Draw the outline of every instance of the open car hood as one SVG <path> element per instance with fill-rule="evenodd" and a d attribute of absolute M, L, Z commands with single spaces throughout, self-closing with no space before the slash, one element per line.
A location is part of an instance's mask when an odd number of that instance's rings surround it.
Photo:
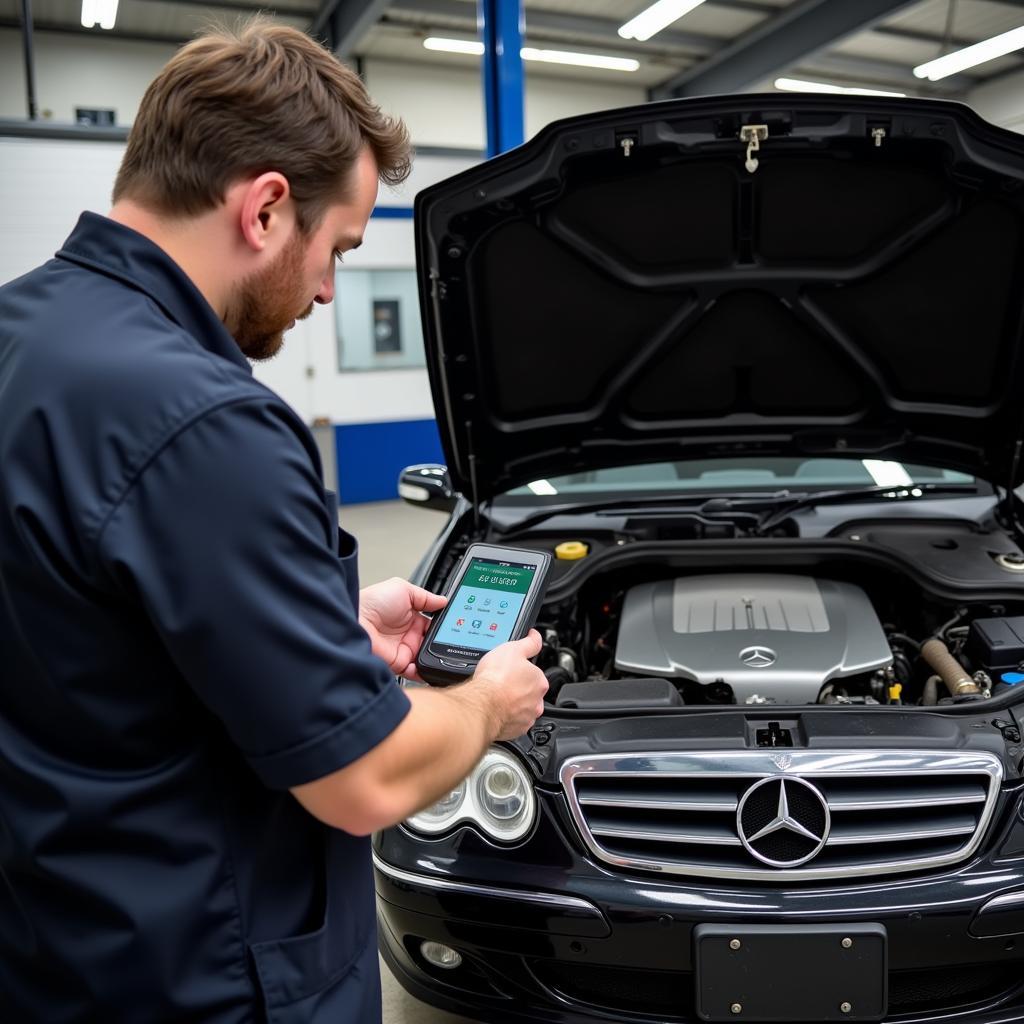
<path fill-rule="evenodd" d="M 421 192 L 416 198 L 416 247 L 428 369 L 445 453 L 454 484 L 477 501 L 538 478 L 619 464 L 742 455 L 869 455 L 957 469 L 1002 485 L 1021 482 L 1020 443 L 1024 413 L 1024 137 L 989 125 L 965 106 L 947 102 L 847 97 L 751 95 L 668 101 L 559 121 L 521 147 Z M 758 124 L 768 128 L 751 170 L 744 136 Z"/>

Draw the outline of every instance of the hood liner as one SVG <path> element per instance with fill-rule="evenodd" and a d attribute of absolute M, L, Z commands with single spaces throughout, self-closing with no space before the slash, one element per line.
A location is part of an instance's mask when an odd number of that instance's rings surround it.
<path fill-rule="evenodd" d="M 416 201 L 416 238 L 427 361 L 442 440 L 454 485 L 479 500 L 534 479 L 624 463 L 751 455 L 871 455 L 962 470 L 999 484 L 1020 483 L 1024 467 L 1013 466 L 1024 419 L 1024 137 L 986 124 L 966 107 L 948 102 L 780 96 L 740 96 L 659 103 L 557 122 L 522 147 L 421 192 Z M 743 124 L 768 124 L 755 173 L 746 170 Z"/>

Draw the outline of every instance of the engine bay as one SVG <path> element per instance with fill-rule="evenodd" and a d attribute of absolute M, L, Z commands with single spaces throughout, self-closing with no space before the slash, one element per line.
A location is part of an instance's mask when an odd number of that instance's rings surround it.
<path fill-rule="evenodd" d="M 798 705 L 936 705 L 973 702 L 1003 695 L 1024 682 L 1024 603 L 979 600 L 957 603 L 936 598 L 899 573 L 842 559 L 807 570 L 773 568 L 760 571 L 685 571 L 650 563 L 591 574 L 570 598 L 548 604 L 537 624 L 545 643 L 539 661 L 549 680 L 548 702 L 558 707 L 598 710 L 619 707 L 656 709 L 689 705 L 793 706 Z"/>
<path fill-rule="evenodd" d="M 893 655 L 881 625 L 864 590 L 852 584 L 808 577 L 767 573 L 684 577 L 637 585 L 624 595 L 613 667 L 619 674 L 652 676 L 700 684 L 701 690 L 719 684 L 731 691 L 735 703 L 815 703 L 826 683 L 892 667 Z"/>

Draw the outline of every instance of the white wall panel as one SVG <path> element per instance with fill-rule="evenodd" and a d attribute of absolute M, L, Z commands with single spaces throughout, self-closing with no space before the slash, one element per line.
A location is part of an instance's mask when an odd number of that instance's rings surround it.
<path fill-rule="evenodd" d="M 606 84 L 589 81 L 576 81 L 562 77 L 557 78 L 531 74 L 528 69 L 526 92 L 526 137 L 530 138 L 548 123 L 566 117 L 644 103 L 646 99 L 646 92 L 644 88 L 617 81 Z M 619 73 L 622 79 L 628 79 L 627 75 Z"/>
<path fill-rule="evenodd" d="M 1019 72 L 987 85 L 979 86 L 968 95 L 968 103 L 976 109 L 982 116 L 996 124 L 1020 132 L 1024 132 L 1024 72 Z"/>
<path fill-rule="evenodd" d="M 365 63 L 366 81 L 371 93 L 384 109 L 405 119 L 416 142 L 422 145 L 458 146 L 483 150 L 486 145 L 481 76 L 480 70 L 433 67 L 428 63 L 402 63 L 372 58 Z M 611 81 L 605 83 L 539 75 L 527 66 L 525 108 L 525 135 L 530 138 L 549 122 L 568 116 L 641 103 L 646 99 L 645 89 L 627 82 Z"/>
<path fill-rule="evenodd" d="M 75 140 L 42 140 L 0 137 L 0 179 L 7 195 L 19 198 L 6 206 L 0 244 L 0 283 L 13 279 L 51 258 L 71 231 L 83 209 L 106 215 L 113 181 L 123 153 L 124 144 Z M 255 375 L 283 396 L 307 421 L 320 416 L 341 424 L 396 419 L 422 419 L 433 415 L 425 369 L 338 374 L 334 308 L 318 306 L 312 316 L 289 332 L 280 355 L 255 367 Z M 346 256 L 346 267 L 406 269 L 414 266 L 412 221 L 372 218 L 362 247 Z M 472 164 L 471 159 L 419 156 L 413 179 L 395 193 L 382 191 L 382 205 L 412 205 L 409 188 L 423 188 Z"/>
<path fill-rule="evenodd" d="M 389 113 L 401 117 L 409 127 L 413 140 L 419 145 L 446 146 L 483 150 L 485 146 L 485 127 L 480 73 L 452 68 L 433 68 L 427 63 L 402 63 L 368 58 L 364 66 L 366 84 L 375 101 Z"/>
<path fill-rule="evenodd" d="M 121 40 L 100 36 L 93 37 L 40 32 L 34 34 L 37 102 L 40 113 L 50 111 L 55 122 L 73 123 L 75 107 L 115 109 L 117 124 L 128 125 L 133 121 L 145 89 L 176 49 L 171 45 Z M 0 28 L 0 118 L 24 118 L 26 114 L 24 69 L 20 31 Z"/>
<path fill-rule="evenodd" d="M 69 234 L 82 209 L 106 214 L 113 182 L 123 151 L 122 143 L 0 138 L 0 181 L 8 198 L 0 241 L 0 283 L 12 279 L 50 258 Z M 280 393 L 307 421 L 321 416 L 342 424 L 432 417 L 433 413 L 425 369 L 338 373 L 334 309 L 320 307 L 290 332 L 280 355 L 255 369 L 256 375 Z M 145 88 L 171 54 L 174 47 L 104 38 L 88 38 L 36 33 L 37 83 L 40 110 L 51 110 L 55 121 L 70 122 L 75 106 L 114 107 L 120 124 L 131 122 Z M 480 72 L 369 59 L 365 71 L 370 92 L 384 108 L 406 119 L 416 145 L 482 150 L 485 144 Z M 545 77 L 528 71 L 526 95 L 527 137 L 552 120 L 578 113 L 643 102 L 643 89 L 628 85 Z M 346 266 L 365 268 L 411 268 L 414 264 L 412 220 L 372 219 L 362 248 L 346 257 Z M 0 117 L 22 119 L 25 113 L 20 34 L 12 30 L 0 30 Z M 472 164 L 472 157 L 418 157 L 410 180 L 398 189 L 381 189 L 380 206 L 411 206 L 415 192 Z"/>

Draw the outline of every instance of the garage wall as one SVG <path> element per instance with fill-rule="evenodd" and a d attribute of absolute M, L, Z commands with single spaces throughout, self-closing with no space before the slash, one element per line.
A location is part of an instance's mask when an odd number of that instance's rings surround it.
<path fill-rule="evenodd" d="M 291 404 L 305 421 L 326 420 L 335 424 L 338 490 L 343 501 L 369 501 L 394 497 L 397 474 L 404 464 L 442 459 L 425 369 L 338 373 L 335 306 L 317 306 L 313 315 L 290 331 L 280 354 L 269 362 L 255 364 L 254 374 Z M 123 153 L 124 143 L 72 140 L 48 140 L 0 137 L 0 178 L 8 195 L 19 199 L 6 205 L 0 244 L 0 283 L 12 280 L 50 258 L 63 243 L 83 209 L 107 213 L 111 186 Z M 383 189 L 363 246 L 349 255 L 342 273 L 352 269 L 410 269 L 414 264 L 411 206 L 415 192 L 474 163 L 476 156 L 420 156 L 410 178 L 399 190 Z"/>
<path fill-rule="evenodd" d="M 969 94 L 968 101 L 985 118 L 1001 126 L 1024 133 L 1024 72 L 1019 72 L 992 83 L 978 87 Z"/>
<path fill-rule="evenodd" d="M 170 45 L 126 41 L 102 36 L 90 37 L 59 33 L 38 32 L 34 35 L 37 101 L 40 112 L 50 111 L 50 119 L 62 123 L 74 122 L 74 107 L 114 109 L 117 113 L 117 124 L 129 125 L 133 120 L 145 89 L 156 73 L 173 54 L 176 48 Z M 18 30 L 0 29 L 0 118 L 26 118 L 25 83 L 21 34 Z"/>
<path fill-rule="evenodd" d="M 35 139 L 0 137 L 0 178 L 8 195 L 19 199 L 6 205 L 0 248 L 0 282 L 12 280 L 50 258 L 63 243 L 83 209 L 105 214 L 109 209 L 110 190 L 124 150 L 123 143 L 77 140 Z M 425 369 L 340 374 L 337 367 L 334 306 L 317 306 L 313 315 L 290 331 L 281 354 L 269 362 L 257 364 L 255 374 L 283 396 L 308 421 L 318 418 L 339 422 L 364 423 L 380 420 L 415 420 L 433 416 Z M 363 247 L 347 256 L 345 269 L 405 269 L 414 267 L 412 217 L 387 218 L 389 212 L 409 213 L 415 192 L 474 163 L 475 156 L 419 156 L 410 179 L 399 189 L 382 189 Z"/>
<path fill-rule="evenodd" d="M 483 150 L 486 143 L 480 73 L 478 69 L 435 68 L 426 63 L 402 63 L 372 59 L 365 62 L 365 78 L 372 95 L 386 110 L 400 115 L 410 127 L 413 137 L 420 145 L 459 146 Z M 527 66 L 525 98 L 525 135 L 530 138 L 551 121 L 573 115 L 646 102 L 644 88 L 614 82 L 606 83 L 537 75 Z"/>
<path fill-rule="evenodd" d="M 73 121 L 75 106 L 116 109 L 118 124 L 131 125 L 146 87 L 176 48 L 168 45 L 127 41 L 101 35 L 87 37 L 38 31 L 35 35 L 37 98 L 40 112 L 50 111 L 50 119 L 64 124 Z M 432 66 L 429 62 L 409 63 L 371 59 L 364 63 L 364 77 L 375 99 L 387 110 L 404 117 L 417 144 L 483 149 L 486 141 L 479 69 Z M 526 90 L 526 133 L 528 138 L 550 121 L 569 115 L 644 102 L 644 89 L 615 81 L 607 83 L 541 75 L 528 66 Z M 0 118 L 22 118 L 26 116 L 24 72 L 20 31 L 0 28 Z"/>
<path fill-rule="evenodd" d="M 421 368 L 338 373 L 335 309 L 322 306 L 290 332 L 281 355 L 255 368 L 256 375 L 283 396 L 307 422 L 326 419 L 337 426 L 341 499 L 355 501 L 393 497 L 396 472 L 406 462 L 438 460 L 440 452 L 426 372 Z M 486 144 L 479 70 L 369 59 L 363 68 L 368 87 L 383 108 L 406 119 L 416 145 L 470 150 L 464 157 L 418 157 L 412 179 L 397 191 L 382 190 L 379 205 L 399 217 L 374 216 L 363 247 L 346 257 L 345 269 L 406 269 L 414 267 L 411 208 L 416 190 L 469 166 Z M 47 260 L 60 245 L 84 208 L 105 214 L 123 143 L 0 138 L 0 182 L 18 202 L 8 204 L 0 246 L 0 282 L 8 280 Z M 75 106 L 114 108 L 119 124 L 130 125 L 147 85 L 175 50 L 169 45 L 125 41 L 98 34 L 89 38 L 38 31 L 35 36 L 38 105 L 43 116 L 60 124 L 73 121 Z M 644 102 L 642 87 L 539 75 L 528 69 L 526 92 L 526 133 L 528 138 L 552 120 L 578 113 Z M 24 77 L 20 32 L 3 28 L 0 32 L 0 118 L 25 118 Z"/>

